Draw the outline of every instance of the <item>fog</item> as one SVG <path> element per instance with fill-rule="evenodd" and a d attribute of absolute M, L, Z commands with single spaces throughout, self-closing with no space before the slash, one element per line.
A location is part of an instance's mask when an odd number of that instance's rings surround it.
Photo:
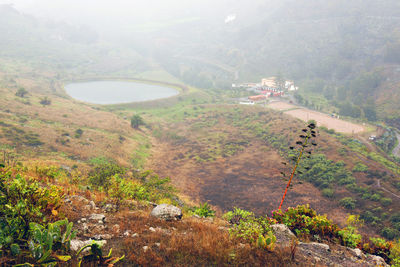
<path fill-rule="evenodd" d="M 134 28 L 133 26 L 148 23 L 164 22 L 173 19 L 183 19 L 188 18 L 209 21 L 216 21 L 222 23 L 230 16 L 239 14 L 244 17 L 254 14 L 258 16 L 268 13 L 272 6 L 270 0 L 220 0 L 218 1 L 206 0 L 201 1 L 197 0 L 159 0 L 137 1 L 115 0 L 111 1 L 105 0 L 87 0 L 83 1 L 73 0 L 1 0 L 0 4 L 11 4 L 17 9 L 22 12 L 34 15 L 38 17 L 80 25 L 84 24 L 96 29 L 100 32 L 112 29 L 114 30 Z M 270 5 L 267 10 L 266 5 Z"/>

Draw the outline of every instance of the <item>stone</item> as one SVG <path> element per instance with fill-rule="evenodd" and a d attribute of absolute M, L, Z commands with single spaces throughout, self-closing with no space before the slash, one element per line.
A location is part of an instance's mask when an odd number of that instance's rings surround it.
<path fill-rule="evenodd" d="M 111 229 L 112 231 L 113 232 L 117 234 L 119 234 L 120 230 L 120 226 L 118 224 L 114 224 L 116 225 L 113 225 Z"/>
<path fill-rule="evenodd" d="M 96 207 L 96 205 L 94 201 L 90 201 L 89 204 L 89 205 L 91 209 L 95 209 Z"/>
<path fill-rule="evenodd" d="M 100 221 L 103 223 L 105 223 L 106 219 L 105 215 L 103 214 L 91 214 L 89 218 L 89 220 L 95 221 L 99 222 Z"/>
<path fill-rule="evenodd" d="M 145 253 L 149 248 L 148 246 L 144 246 L 143 249 Z"/>
<path fill-rule="evenodd" d="M 286 225 L 282 224 L 274 224 L 276 225 L 271 225 L 271 228 L 276 237 L 276 244 L 280 246 L 281 247 L 289 247 L 292 245 L 293 241 L 297 240 L 296 236 L 293 233 Z"/>
<path fill-rule="evenodd" d="M 85 223 L 83 223 L 82 226 L 83 233 L 85 233 L 85 234 L 89 232 L 89 228 L 87 224 Z"/>
<path fill-rule="evenodd" d="M 77 239 L 72 239 L 70 243 L 70 249 L 75 252 L 82 248 L 82 247 L 90 244 L 95 241 L 97 243 L 101 246 L 104 246 L 107 242 L 106 240 L 96 241 L 91 239 L 84 241 Z M 87 248 L 83 251 L 86 251 L 90 249 L 91 248 Z"/>
<path fill-rule="evenodd" d="M 156 232 L 156 229 L 152 227 L 151 227 L 148 229 L 152 232 Z"/>
<path fill-rule="evenodd" d="M 388 267 L 391 265 L 388 265 L 382 257 L 374 255 L 368 255 L 367 260 L 367 262 L 371 262 L 372 263 L 376 266 L 384 267 Z"/>
<path fill-rule="evenodd" d="M 164 204 L 161 204 L 152 209 L 151 216 L 164 220 L 168 221 L 175 220 L 180 220 L 182 217 L 182 210 L 172 205 Z"/>
<path fill-rule="evenodd" d="M 329 245 L 326 244 L 313 242 L 309 243 L 304 243 L 300 242 L 297 246 L 308 251 L 323 252 L 329 252 L 330 250 L 330 249 Z"/>
<path fill-rule="evenodd" d="M 364 254 L 363 253 L 361 250 L 357 248 L 353 249 L 349 248 L 349 251 L 355 256 L 360 259 L 361 259 Z"/>
<path fill-rule="evenodd" d="M 159 247 L 161 246 L 161 243 L 155 243 L 156 246 Z"/>

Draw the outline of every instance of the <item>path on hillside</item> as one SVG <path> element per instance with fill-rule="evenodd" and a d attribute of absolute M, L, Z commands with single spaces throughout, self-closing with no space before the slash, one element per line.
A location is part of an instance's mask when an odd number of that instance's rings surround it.
<path fill-rule="evenodd" d="M 400 157 L 400 134 L 396 132 L 396 134 L 398 142 L 397 146 L 393 149 L 393 155 L 397 157 Z"/>
<path fill-rule="evenodd" d="M 387 192 L 396 197 L 400 199 L 400 196 L 396 194 L 381 186 L 380 179 L 378 179 L 377 182 L 377 187 L 385 191 L 386 192 Z"/>

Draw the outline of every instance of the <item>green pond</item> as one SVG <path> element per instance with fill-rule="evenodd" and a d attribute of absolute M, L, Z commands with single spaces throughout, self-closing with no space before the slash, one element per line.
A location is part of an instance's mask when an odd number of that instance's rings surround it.
<path fill-rule="evenodd" d="M 138 102 L 153 100 L 165 98 L 177 95 L 180 92 L 175 89 L 159 85 L 148 84 L 136 82 L 118 81 L 93 81 L 89 82 L 71 83 L 65 86 L 66 93 L 73 98 L 80 101 L 97 104 L 114 104 Z"/>

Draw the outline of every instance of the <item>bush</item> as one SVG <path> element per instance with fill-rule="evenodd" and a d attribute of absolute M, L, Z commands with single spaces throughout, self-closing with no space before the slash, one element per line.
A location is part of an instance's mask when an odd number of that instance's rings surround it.
<path fill-rule="evenodd" d="M 9 172 L 0 171 L 0 250 L 4 256 L 16 256 L 20 254 L 22 249 L 28 248 L 27 240 L 32 240 L 31 232 L 33 225 L 45 224 L 51 217 L 57 216 L 63 194 L 57 187 L 53 186 L 47 188 L 43 188 L 35 181 L 26 179 L 18 174 L 14 176 Z"/>
<path fill-rule="evenodd" d="M 365 165 L 359 162 L 360 163 L 358 163 L 353 167 L 352 171 L 355 172 L 364 172 L 368 171 L 368 167 Z"/>
<path fill-rule="evenodd" d="M 332 198 L 334 195 L 334 190 L 330 188 L 326 188 L 322 190 L 323 197 L 324 196 L 328 198 Z"/>
<path fill-rule="evenodd" d="M 276 238 L 272 231 L 270 227 L 272 220 L 267 217 L 256 218 L 254 214 L 250 212 L 235 208 L 234 212 L 228 212 L 224 217 L 230 221 L 234 223 L 234 225 L 230 232 L 233 236 L 243 240 L 250 243 L 254 244 L 259 247 L 272 251 L 275 246 Z"/>
<path fill-rule="evenodd" d="M 74 138 L 75 137 L 76 138 L 80 138 L 82 136 L 83 132 L 83 130 L 81 129 L 77 129 L 75 132 Z"/>
<path fill-rule="evenodd" d="M 100 189 L 100 188 L 106 190 L 104 191 L 108 192 L 108 189 L 112 183 L 112 180 L 113 176 L 117 175 L 121 175 L 125 174 L 125 169 L 121 167 L 115 163 L 111 162 L 106 162 L 95 166 L 93 170 L 89 172 L 88 179 L 89 177 L 89 182 L 96 187 Z"/>
<path fill-rule="evenodd" d="M 47 96 L 45 97 L 40 99 L 40 104 L 44 106 L 49 105 L 51 105 L 51 101 Z"/>
<path fill-rule="evenodd" d="M 25 88 L 20 87 L 22 88 L 19 88 L 15 94 L 17 96 L 22 98 L 25 97 L 26 94 L 27 96 L 28 92 Z"/>
<path fill-rule="evenodd" d="M 392 203 L 392 199 L 388 198 L 382 198 L 380 201 L 382 205 L 386 207 L 387 206 L 391 205 Z"/>
<path fill-rule="evenodd" d="M 326 215 L 317 215 L 315 211 L 308 206 L 310 205 L 302 205 L 295 208 L 288 208 L 284 214 L 281 210 L 274 211 L 272 216 L 278 223 L 282 223 L 286 225 L 293 231 L 298 235 L 303 236 L 308 236 L 312 237 L 325 238 L 329 240 L 336 238 L 339 227 L 327 218 Z"/>
<path fill-rule="evenodd" d="M 355 207 L 356 202 L 353 198 L 349 197 L 344 197 L 346 198 L 342 198 L 339 203 L 340 203 L 340 205 L 347 209 L 354 209 Z"/>
<path fill-rule="evenodd" d="M 204 218 L 209 217 L 214 217 L 215 215 L 215 211 L 211 209 L 211 208 L 208 203 L 203 203 L 205 204 L 198 206 L 200 207 L 194 207 L 190 209 L 191 213 L 199 216 Z"/>
<path fill-rule="evenodd" d="M 395 243 L 394 243 L 390 251 L 390 256 L 392 267 L 400 267 L 400 239 Z"/>
<path fill-rule="evenodd" d="M 388 263 L 390 260 L 390 256 L 393 245 L 392 243 L 385 240 L 386 239 L 378 238 L 363 238 L 362 242 L 361 243 L 361 247 L 363 251 L 369 254 L 377 255 L 383 257 Z"/>
<path fill-rule="evenodd" d="M 382 198 L 380 194 L 373 194 L 370 199 L 373 201 L 377 201 L 377 202 L 381 200 L 381 198 Z"/>
<path fill-rule="evenodd" d="M 128 199 L 143 200 L 155 202 L 159 202 L 161 200 L 165 201 L 167 199 L 171 200 L 172 203 L 174 203 L 176 198 L 175 191 L 174 187 L 170 185 L 170 178 L 161 178 L 157 175 L 151 172 L 147 171 L 147 172 L 140 173 L 136 179 L 122 178 L 120 174 L 117 174 L 111 177 L 110 181 L 110 185 L 108 189 L 109 196 L 115 199 L 119 202 L 123 199 Z"/>
<path fill-rule="evenodd" d="M 397 230 L 390 227 L 384 227 L 381 232 L 382 236 L 390 240 L 392 240 L 396 238 L 400 237 L 400 232 Z"/>
<path fill-rule="evenodd" d="M 357 227 L 359 227 L 363 225 L 363 221 L 361 220 L 360 219 L 359 215 L 349 215 L 348 219 L 347 220 L 348 226 L 338 232 L 338 233 L 341 238 L 342 244 L 348 247 L 355 248 L 361 242 L 362 238 L 360 234 L 358 232 Z"/>

